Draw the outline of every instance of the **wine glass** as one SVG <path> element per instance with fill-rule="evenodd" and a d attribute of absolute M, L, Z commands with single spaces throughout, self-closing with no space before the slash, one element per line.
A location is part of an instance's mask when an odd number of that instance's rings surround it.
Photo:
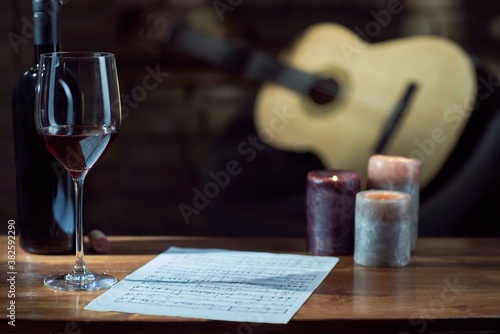
<path fill-rule="evenodd" d="M 55 290 L 76 291 L 89 291 L 107 289 L 117 282 L 117 278 L 105 273 L 99 274 L 90 272 L 85 265 L 84 254 L 83 221 L 83 195 L 84 181 L 88 172 L 113 142 L 119 130 L 121 122 L 121 108 L 119 87 L 114 54 L 103 52 L 58 52 L 41 54 L 37 82 L 35 113 L 35 125 L 38 133 L 47 148 L 72 176 L 75 192 L 75 208 L 76 260 L 72 272 L 50 275 L 44 279 L 45 285 Z"/>

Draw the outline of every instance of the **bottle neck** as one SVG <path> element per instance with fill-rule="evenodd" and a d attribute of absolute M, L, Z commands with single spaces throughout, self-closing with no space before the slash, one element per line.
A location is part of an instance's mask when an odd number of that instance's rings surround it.
<path fill-rule="evenodd" d="M 39 58 L 41 54 L 60 51 L 59 40 L 59 20 L 58 22 L 59 7 L 55 1 L 46 3 L 52 6 L 47 5 L 41 8 L 35 7 L 36 0 L 34 4 L 33 22 L 34 28 L 34 63 L 39 64 Z"/>
<path fill-rule="evenodd" d="M 60 47 L 59 43 L 55 43 L 57 44 L 52 44 L 34 45 L 34 63 L 35 65 L 39 63 L 39 59 L 41 54 L 45 53 L 49 53 L 56 52 L 60 51 Z"/>

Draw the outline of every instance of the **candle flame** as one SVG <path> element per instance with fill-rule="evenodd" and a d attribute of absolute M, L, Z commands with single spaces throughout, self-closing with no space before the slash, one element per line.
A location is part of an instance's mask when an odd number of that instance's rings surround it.
<path fill-rule="evenodd" d="M 338 182 L 338 177 L 335 175 L 331 177 L 332 180 L 336 182 L 337 180 Z"/>

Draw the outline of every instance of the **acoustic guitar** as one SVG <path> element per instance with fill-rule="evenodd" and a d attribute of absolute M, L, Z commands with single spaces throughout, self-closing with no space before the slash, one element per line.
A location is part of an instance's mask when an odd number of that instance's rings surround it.
<path fill-rule="evenodd" d="M 313 151 L 328 168 L 353 169 L 365 174 L 369 157 L 374 154 L 377 143 L 383 136 L 383 130 L 399 102 L 405 97 L 408 87 L 416 87 L 401 118 L 388 141 L 383 154 L 418 158 L 422 160 L 422 184 L 427 184 L 440 169 L 455 146 L 474 107 L 477 87 L 475 70 L 468 55 L 459 47 L 447 39 L 431 36 L 418 36 L 371 44 L 364 42 L 354 33 L 342 26 L 330 22 L 311 26 L 297 39 L 292 48 L 282 55 L 281 60 L 290 66 L 321 77 L 334 79 L 338 87 L 335 97 L 326 103 L 317 103 L 309 96 L 299 94 L 281 85 L 270 82 L 264 83 L 257 98 L 255 109 L 255 123 L 258 129 L 269 129 L 278 110 L 286 110 L 289 122 L 269 137 L 268 144 L 280 149 L 298 151 Z"/>
<path fill-rule="evenodd" d="M 263 141 L 276 148 L 290 151 L 315 153 L 327 168 L 358 170 L 365 181 L 368 158 L 375 153 L 418 158 L 422 160 L 422 187 L 430 182 L 444 164 L 457 143 L 475 105 L 477 85 L 476 72 L 468 54 L 451 40 L 435 36 L 414 36 L 376 43 L 367 43 L 350 30 L 336 23 L 323 23 L 310 26 L 279 58 L 197 32 L 156 13 L 141 22 L 141 36 L 163 42 L 175 42 L 184 52 L 206 61 L 214 66 L 238 73 L 263 82 L 255 103 L 255 125 Z"/>

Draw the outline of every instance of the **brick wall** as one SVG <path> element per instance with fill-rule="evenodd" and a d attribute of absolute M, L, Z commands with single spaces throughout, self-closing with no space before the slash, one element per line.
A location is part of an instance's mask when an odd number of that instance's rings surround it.
<path fill-rule="evenodd" d="M 257 83 L 242 77 L 213 68 L 198 60 L 186 56 L 173 46 L 159 48 L 131 38 L 127 31 L 134 13 L 162 5 L 173 15 L 188 15 L 195 26 L 233 41 L 242 42 L 274 55 L 293 41 L 295 36 L 311 23 L 333 21 L 351 28 L 357 27 L 363 30 L 367 23 L 375 20 L 374 14 L 393 6 L 400 6 L 404 9 L 391 17 L 391 21 L 373 37 L 372 42 L 424 33 L 434 34 L 450 38 L 486 61 L 496 71 L 500 70 L 500 5 L 495 1 L 448 0 L 390 1 L 307 0 L 175 1 L 122 1 L 72 0 L 65 2 L 62 13 L 62 45 L 65 50 L 104 50 L 116 53 L 122 92 L 132 97 L 130 102 L 123 105 L 128 108 L 121 132 L 114 146 L 89 174 L 86 186 L 86 214 L 85 229 L 99 228 L 109 234 L 208 234 L 210 227 L 202 214 L 192 218 L 191 224 L 186 224 L 178 210 L 179 203 L 191 203 L 193 196 L 192 189 L 198 185 L 200 164 L 209 152 L 213 142 L 239 112 L 258 87 Z M 0 148 L 0 212 L 4 220 L 15 218 L 14 164 L 10 108 L 10 95 L 16 80 L 31 63 L 32 53 L 30 44 L 22 45 L 17 53 L 5 36 L 11 31 L 20 32 L 23 17 L 30 18 L 30 0 L 3 1 L 0 13 L 0 67 L 1 74 L 0 85 Z M 157 87 L 143 96 L 137 88 L 148 73 L 148 68 L 170 73 Z"/>

